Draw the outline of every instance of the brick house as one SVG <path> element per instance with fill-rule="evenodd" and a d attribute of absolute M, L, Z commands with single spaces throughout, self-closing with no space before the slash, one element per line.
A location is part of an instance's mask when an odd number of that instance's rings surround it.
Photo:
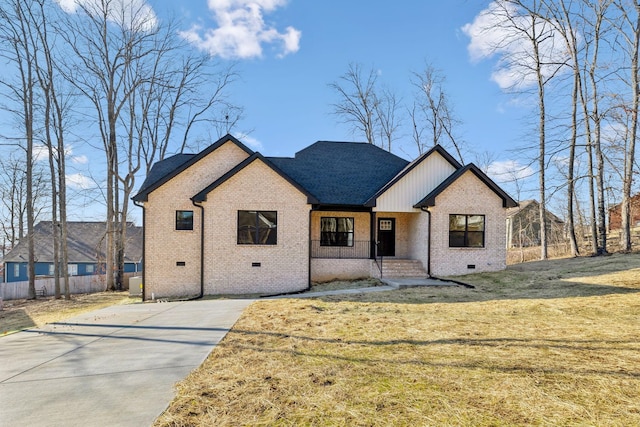
<path fill-rule="evenodd" d="M 379 267 L 399 262 L 411 262 L 423 276 L 456 275 L 471 272 L 499 270 L 505 268 L 505 216 L 507 208 L 517 206 L 516 202 L 474 165 L 462 165 L 438 145 L 411 163 L 370 144 L 320 141 L 298 152 L 293 158 L 265 157 L 247 147 L 231 135 L 227 135 L 197 154 L 178 154 L 155 164 L 133 200 L 144 212 L 143 298 L 249 293 L 270 294 L 306 290 L 311 282 L 341 278 L 378 277 L 385 272 Z"/>
<path fill-rule="evenodd" d="M 622 203 L 609 207 L 608 211 L 609 215 L 609 220 L 608 229 L 610 232 L 620 230 L 622 227 Z M 630 198 L 630 227 L 633 228 L 640 226 L 640 194 L 636 194 Z"/>

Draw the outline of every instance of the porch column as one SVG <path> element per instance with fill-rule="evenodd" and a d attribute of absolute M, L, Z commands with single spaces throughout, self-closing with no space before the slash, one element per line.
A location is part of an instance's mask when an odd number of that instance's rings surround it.
<path fill-rule="evenodd" d="M 370 259 L 375 259 L 376 255 L 376 244 L 375 240 L 376 222 L 376 212 L 372 211 L 370 213 Z"/>

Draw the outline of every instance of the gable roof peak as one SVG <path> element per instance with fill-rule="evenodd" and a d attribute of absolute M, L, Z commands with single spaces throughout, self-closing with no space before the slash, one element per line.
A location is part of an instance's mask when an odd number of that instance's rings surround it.
<path fill-rule="evenodd" d="M 435 198 L 444 191 L 458 179 L 467 172 L 471 172 L 482 182 L 498 196 L 502 199 L 504 209 L 518 206 L 518 203 L 513 199 L 479 168 L 474 163 L 470 163 L 465 166 L 460 168 L 452 174 L 413 207 L 416 208 L 435 206 Z"/>
<path fill-rule="evenodd" d="M 147 201 L 149 193 L 161 186 L 180 173 L 228 142 L 232 142 L 250 156 L 255 153 L 231 134 L 227 134 L 197 154 L 186 154 L 180 153 L 155 163 L 146 178 L 136 195 L 132 197 L 132 201 L 142 202 Z"/>

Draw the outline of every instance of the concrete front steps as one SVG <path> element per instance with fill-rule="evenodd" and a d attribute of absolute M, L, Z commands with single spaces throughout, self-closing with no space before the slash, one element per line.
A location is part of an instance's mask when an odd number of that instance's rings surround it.
<path fill-rule="evenodd" d="M 382 278 L 427 278 L 428 276 L 423 266 L 421 261 L 409 259 L 383 259 L 382 266 Z"/>

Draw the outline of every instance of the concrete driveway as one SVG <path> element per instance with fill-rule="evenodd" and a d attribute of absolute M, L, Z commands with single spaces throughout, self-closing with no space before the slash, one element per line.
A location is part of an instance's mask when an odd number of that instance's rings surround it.
<path fill-rule="evenodd" d="M 64 322 L 21 332 L 0 338 L 0 426 L 149 426 L 166 407 L 174 395 L 174 384 L 199 365 L 234 324 L 251 300 L 207 300 L 187 302 L 138 304 L 114 306 L 75 317 Z"/>

